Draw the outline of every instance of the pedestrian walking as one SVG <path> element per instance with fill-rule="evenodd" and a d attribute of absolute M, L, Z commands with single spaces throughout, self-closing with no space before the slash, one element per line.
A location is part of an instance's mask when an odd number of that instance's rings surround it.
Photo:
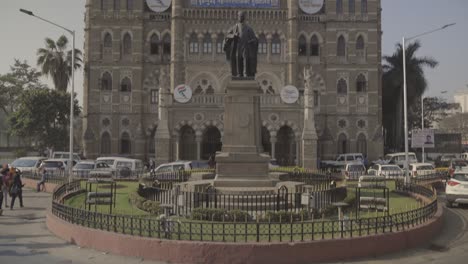
<path fill-rule="evenodd" d="M 39 174 L 41 175 L 41 179 L 37 184 L 37 192 L 40 192 L 41 190 L 41 185 L 43 190 L 44 188 L 45 190 L 46 174 L 45 164 L 46 163 L 42 162 L 38 169 Z"/>
<path fill-rule="evenodd" d="M 11 168 L 9 173 L 13 175 L 13 183 L 11 187 L 10 188 L 10 193 L 12 200 L 11 198 L 10 210 L 13 210 L 14 204 L 15 201 L 17 197 L 19 198 L 20 206 L 20 207 L 24 207 L 23 203 L 22 190 L 23 186 L 24 188 L 24 184 L 22 183 L 20 173 L 16 172 L 15 168 Z"/>
<path fill-rule="evenodd" d="M 7 164 L 3 164 L 2 168 L 0 171 L 0 185 L 2 200 L 5 204 L 5 207 L 9 207 L 8 204 L 8 196 L 9 188 L 11 183 L 11 179 L 9 173 L 9 169 Z M 0 207 L 1 209 L 1 205 Z"/>

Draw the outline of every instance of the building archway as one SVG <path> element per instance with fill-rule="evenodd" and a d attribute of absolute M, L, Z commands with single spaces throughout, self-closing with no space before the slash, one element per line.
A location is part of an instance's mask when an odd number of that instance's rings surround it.
<path fill-rule="evenodd" d="M 120 154 L 131 154 L 131 140 L 129 135 L 127 132 L 123 132 L 125 133 L 122 133 L 120 141 Z"/>
<path fill-rule="evenodd" d="M 292 166 L 296 164 L 296 147 L 295 134 L 292 128 L 286 125 L 280 128 L 277 134 L 277 141 L 276 146 L 275 157 L 277 161 L 280 166 Z"/>
<path fill-rule="evenodd" d="M 356 149 L 358 153 L 362 153 L 363 155 L 367 155 L 367 141 L 366 136 L 362 133 L 358 136 L 356 144 Z"/>
<path fill-rule="evenodd" d="M 208 160 L 211 156 L 216 154 L 216 151 L 221 151 L 222 145 L 221 138 L 221 134 L 218 128 L 214 126 L 210 126 L 204 131 L 202 139 L 202 146 L 201 159 L 204 160 Z"/>
<path fill-rule="evenodd" d="M 196 136 L 195 132 L 193 128 L 187 125 L 184 125 L 180 130 L 179 158 L 182 160 L 196 160 L 197 158 L 197 151 Z"/>
<path fill-rule="evenodd" d="M 100 153 L 106 155 L 111 154 L 111 138 L 108 132 L 104 132 L 101 137 L 101 149 Z"/>
<path fill-rule="evenodd" d="M 348 149 L 348 143 L 347 136 L 343 133 L 341 133 L 338 138 L 337 144 L 338 150 L 337 149 L 338 154 L 344 154 L 349 152 Z"/>
<path fill-rule="evenodd" d="M 268 153 L 271 157 L 272 153 L 271 143 L 270 136 L 270 131 L 264 126 L 262 126 L 261 137 L 262 142 L 263 152 Z"/>

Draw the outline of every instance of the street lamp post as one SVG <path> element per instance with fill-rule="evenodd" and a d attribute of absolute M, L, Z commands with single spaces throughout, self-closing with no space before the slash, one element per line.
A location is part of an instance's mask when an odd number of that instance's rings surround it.
<path fill-rule="evenodd" d="M 64 27 L 60 25 L 43 18 L 36 15 L 31 11 L 23 9 L 20 9 L 20 13 L 21 12 L 34 17 L 60 28 L 66 31 L 72 35 L 72 55 L 71 70 L 72 74 L 70 102 L 70 119 L 69 138 L 70 136 L 69 143 L 69 152 L 68 181 L 70 184 L 72 174 L 73 160 L 73 132 L 74 110 L 74 77 L 75 55 L 75 31 Z"/>
<path fill-rule="evenodd" d="M 406 50 L 405 42 L 437 31 L 442 30 L 448 27 L 455 25 L 455 23 L 451 23 L 435 29 L 407 38 L 403 37 L 402 39 L 403 73 L 403 93 L 404 115 L 404 130 L 405 152 L 405 162 L 404 166 L 405 172 L 405 183 L 409 184 L 410 182 L 409 172 L 408 141 L 408 132 L 407 109 L 407 93 L 406 70 L 406 54 L 405 50 Z"/>

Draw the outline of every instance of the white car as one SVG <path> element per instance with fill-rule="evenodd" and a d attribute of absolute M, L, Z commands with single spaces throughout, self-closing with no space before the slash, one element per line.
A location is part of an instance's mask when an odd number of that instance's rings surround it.
<path fill-rule="evenodd" d="M 436 173 L 433 165 L 429 163 L 413 163 L 412 165 L 411 163 L 409 168 L 411 176 L 415 177 L 420 176 L 428 175 L 432 175 Z"/>
<path fill-rule="evenodd" d="M 366 169 L 364 165 L 362 163 L 358 162 L 352 162 L 354 163 L 349 163 L 345 165 L 345 167 L 342 171 L 344 178 L 349 179 L 359 179 L 360 176 L 366 175 Z"/>
<path fill-rule="evenodd" d="M 396 165 L 379 164 L 375 164 L 369 168 L 368 171 L 368 175 L 378 176 L 382 176 L 386 178 L 395 178 L 404 177 L 404 172 L 400 167 Z"/>
<path fill-rule="evenodd" d="M 107 171 L 112 176 L 114 171 L 108 164 L 104 162 L 96 162 L 93 160 L 86 160 L 78 162 L 73 168 L 72 171 L 74 177 L 86 178 L 89 177 L 92 171 L 96 172 L 97 171 Z"/>
<path fill-rule="evenodd" d="M 459 204 L 468 204 L 468 169 L 463 169 L 461 170 L 456 170 L 451 178 L 447 181 L 446 188 L 446 203 L 447 207 L 452 207 L 454 203 Z"/>
<path fill-rule="evenodd" d="M 405 167 L 404 166 L 406 157 L 404 152 L 399 152 L 401 153 L 393 153 L 385 155 L 385 162 L 388 164 L 393 164 L 397 165 L 401 168 Z M 418 161 L 415 153 L 413 152 L 409 152 L 408 155 L 409 164 L 414 163 L 418 163 Z"/>
<path fill-rule="evenodd" d="M 23 157 L 16 159 L 11 165 L 15 168 L 19 169 L 22 173 L 24 175 L 37 176 L 38 169 L 42 161 L 46 159 L 45 157 Z"/>

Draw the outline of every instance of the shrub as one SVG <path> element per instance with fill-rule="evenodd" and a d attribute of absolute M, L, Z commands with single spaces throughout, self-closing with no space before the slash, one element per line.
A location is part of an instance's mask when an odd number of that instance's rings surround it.
<path fill-rule="evenodd" d="M 214 208 L 196 208 L 192 211 L 191 218 L 195 220 L 214 221 L 220 221 L 233 222 L 231 221 L 240 222 L 245 221 L 245 220 L 249 221 L 253 218 L 246 211 L 238 210 L 229 210 Z"/>
<path fill-rule="evenodd" d="M 160 214 L 161 210 L 159 202 L 148 200 L 142 197 L 136 192 L 131 192 L 129 195 L 129 199 L 131 204 L 140 209 L 150 213 L 153 214 Z"/>

